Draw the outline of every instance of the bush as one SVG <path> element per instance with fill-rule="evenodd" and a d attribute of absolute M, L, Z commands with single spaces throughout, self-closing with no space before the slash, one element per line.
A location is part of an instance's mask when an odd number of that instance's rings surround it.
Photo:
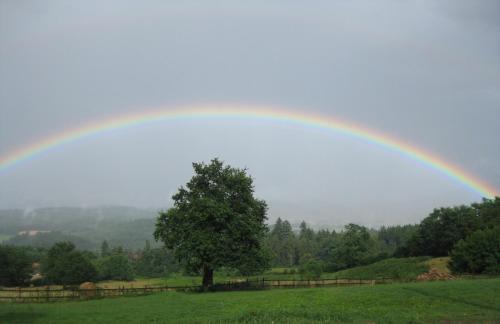
<path fill-rule="evenodd" d="M 306 279 L 318 279 L 320 278 L 323 271 L 322 272 L 322 267 L 320 263 L 314 260 L 311 260 L 300 266 L 299 271 L 302 277 Z"/>
<path fill-rule="evenodd" d="M 46 260 L 43 262 L 42 267 L 47 283 L 68 285 L 79 284 L 86 281 L 91 281 L 95 279 L 98 273 L 92 264 L 80 251 L 76 250 L 74 244 L 70 242 L 60 242 L 53 245 L 48 251 Z"/>
<path fill-rule="evenodd" d="M 0 245 L 0 286 L 11 286 L 22 285 L 31 278 L 32 264 L 29 257 L 21 249 L 9 246 L 4 246 Z"/>
<path fill-rule="evenodd" d="M 97 268 L 100 280 L 124 280 L 129 281 L 134 279 L 133 270 L 131 265 L 127 257 L 123 255 L 119 254 L 115 254 L 110 256 L 99 259 L 97 263 Z"/>
<path fill-rule="evenodd" d="M 454 247 L 451 253 L 451 257 L 450 266 L 453 272 L 460 273 L 481 273 L 500 274 L 500 227 L 482 230 L 479 230 L 473 233 L 465 239 L 458 242 Z"/>

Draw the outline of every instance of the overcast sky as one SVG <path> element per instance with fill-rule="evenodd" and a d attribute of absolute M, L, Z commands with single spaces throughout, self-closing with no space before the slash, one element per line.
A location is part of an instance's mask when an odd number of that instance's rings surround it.
<path fill-rule="evenodd" d="M 268 1 L 0 1 L 0 156 L 51 134 L 90 122 L 151 107 L 211 103 L 236 103 L 285 106 L 298 111 L 319 113 L 348 120 L 399 138 L 440 156 L 495 187 L 500 189 L 500 1 L 487 1 Z M 246 167 L 255 180 L 256 194 L 270 203 L 270 219 L 280 216 L 293 221 L 303 219 L 314 224 L 342 224 L 350 221 L 370 224 L 418 222 L 435 207 L 480 201 L 481 196 L 440 173 L 393 152 L 334 133 L 280 123 L 236 120 L 197 120 L 186 122 L 171 122 L 131 128 L 94 136 L 45 153 L 0 174 L 0 208 L 26 208 L 68 205 L 82 206 L 115 205 L 166 207 L 171 204 L 170 196 L 192 176 L 191 162 L 218 157 L 233 166 Z"/>

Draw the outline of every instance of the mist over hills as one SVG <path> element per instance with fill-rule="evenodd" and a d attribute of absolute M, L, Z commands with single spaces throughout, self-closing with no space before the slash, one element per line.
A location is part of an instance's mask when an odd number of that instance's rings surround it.
<path fill-rule="evenodd" d="M 28 210 L 13 209 L 7 210 L 0 210 L 0 235 L 6 243 L 18 245 L 28 245 L 44 247 L 49 246 L 58 241 L 65 240 L 71 240 L 78 248 L 91 250 L 97 249 L 103 240 L 107 240 L 112 245 L 133 249 L 143 247 L 146 240 L 154 242 L 152 234 L 158 210 L 152 209 L 143 209 L 132 207 L 114 206 L 85 208 L 79 207 L 53 207 Z"/>
<path fill-rule="evenodd" d="M 105 239 L 112 246 L 121 246 L 128 249 L 136 249 L 143 248 L 147 239 L 151 244 L 156 245 L 153 235 L 157 215 L 160 208 L 143 208 L 124 206 L 103 206 L 101 207 L 50 207 L 31 209 L 0 209 L 0 242 L 16 245 L 26 245 L 40 247 L 48 247 L 56 242 L 67 240 L 72 241 L 78 248 L 88 250 L 97 250 Z M 349 213 L 335 213 L 335 219 L 325 217 L 319 222 L 311 222 L 307 216 L 312 212 L 319 215 L 319 210 L 312 211 L 297 207 L 294 213 L 289 213 L 290 207 L 283 203 L 275 202 L 268 216 L 268 224 L 274 224 L 278 216 L 291 222 L 292 228 L 297 230 L 301 221 L 305 220 L 314 229 L 328 229 L 341 230 L 343 226 L 349 222 Z M 363 225 L 376 228 L 380 225 L 393 225 L 373 222 L 373 219 L 366 218 L 367 222 L 356 222 Z"/>

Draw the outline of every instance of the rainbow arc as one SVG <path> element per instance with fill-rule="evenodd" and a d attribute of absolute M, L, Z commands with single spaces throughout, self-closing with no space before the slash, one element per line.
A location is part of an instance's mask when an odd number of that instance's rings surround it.
<path fill-rule="evenodd" d="M 0 157 L 0 172 L 5 171 L 10 167 L 14 165 L 43 153 L 53 148 L 96 134 L 112 130 L 136 126 L 154 122 L 196 119 L 205 119 L 230 118 L 248 120 L 266 120 L 276 122 L 282 122 L 323 129 L 331 131 L 362 140 L 391 150 L 425 165 L 430 168 L 437 170 L 483 197 L 490 198 L 500 195 L 498 190 L 444 159 L 402 140 L 362 126 L 328 116 L 299 112 L 272 106 L 228 105 L 198 105 L 146 110 L 140 113 L 128 114 L 94 122 L 66 130 L 7 153 Z"/>

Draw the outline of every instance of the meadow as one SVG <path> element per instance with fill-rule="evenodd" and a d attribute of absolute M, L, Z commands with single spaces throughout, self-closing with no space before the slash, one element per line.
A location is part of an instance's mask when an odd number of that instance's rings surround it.
<path fill-rule="evenodd" d="M 289 289 L 278 289 L 259 291 L 205 293 L 192 293 L 170 292 L 138 297 L 125 297 L 73 302 L 34 304 L 0 304 L 0 323 L 181 323 L 273 323 L 316 323 L 339 322 L 411 323 L 434 322 L 457 322 L 500 321 L 500 279 L 479 279 L 475 280 L 458 280 L 442 282 L 427 282 L 345 287 Z"/>

